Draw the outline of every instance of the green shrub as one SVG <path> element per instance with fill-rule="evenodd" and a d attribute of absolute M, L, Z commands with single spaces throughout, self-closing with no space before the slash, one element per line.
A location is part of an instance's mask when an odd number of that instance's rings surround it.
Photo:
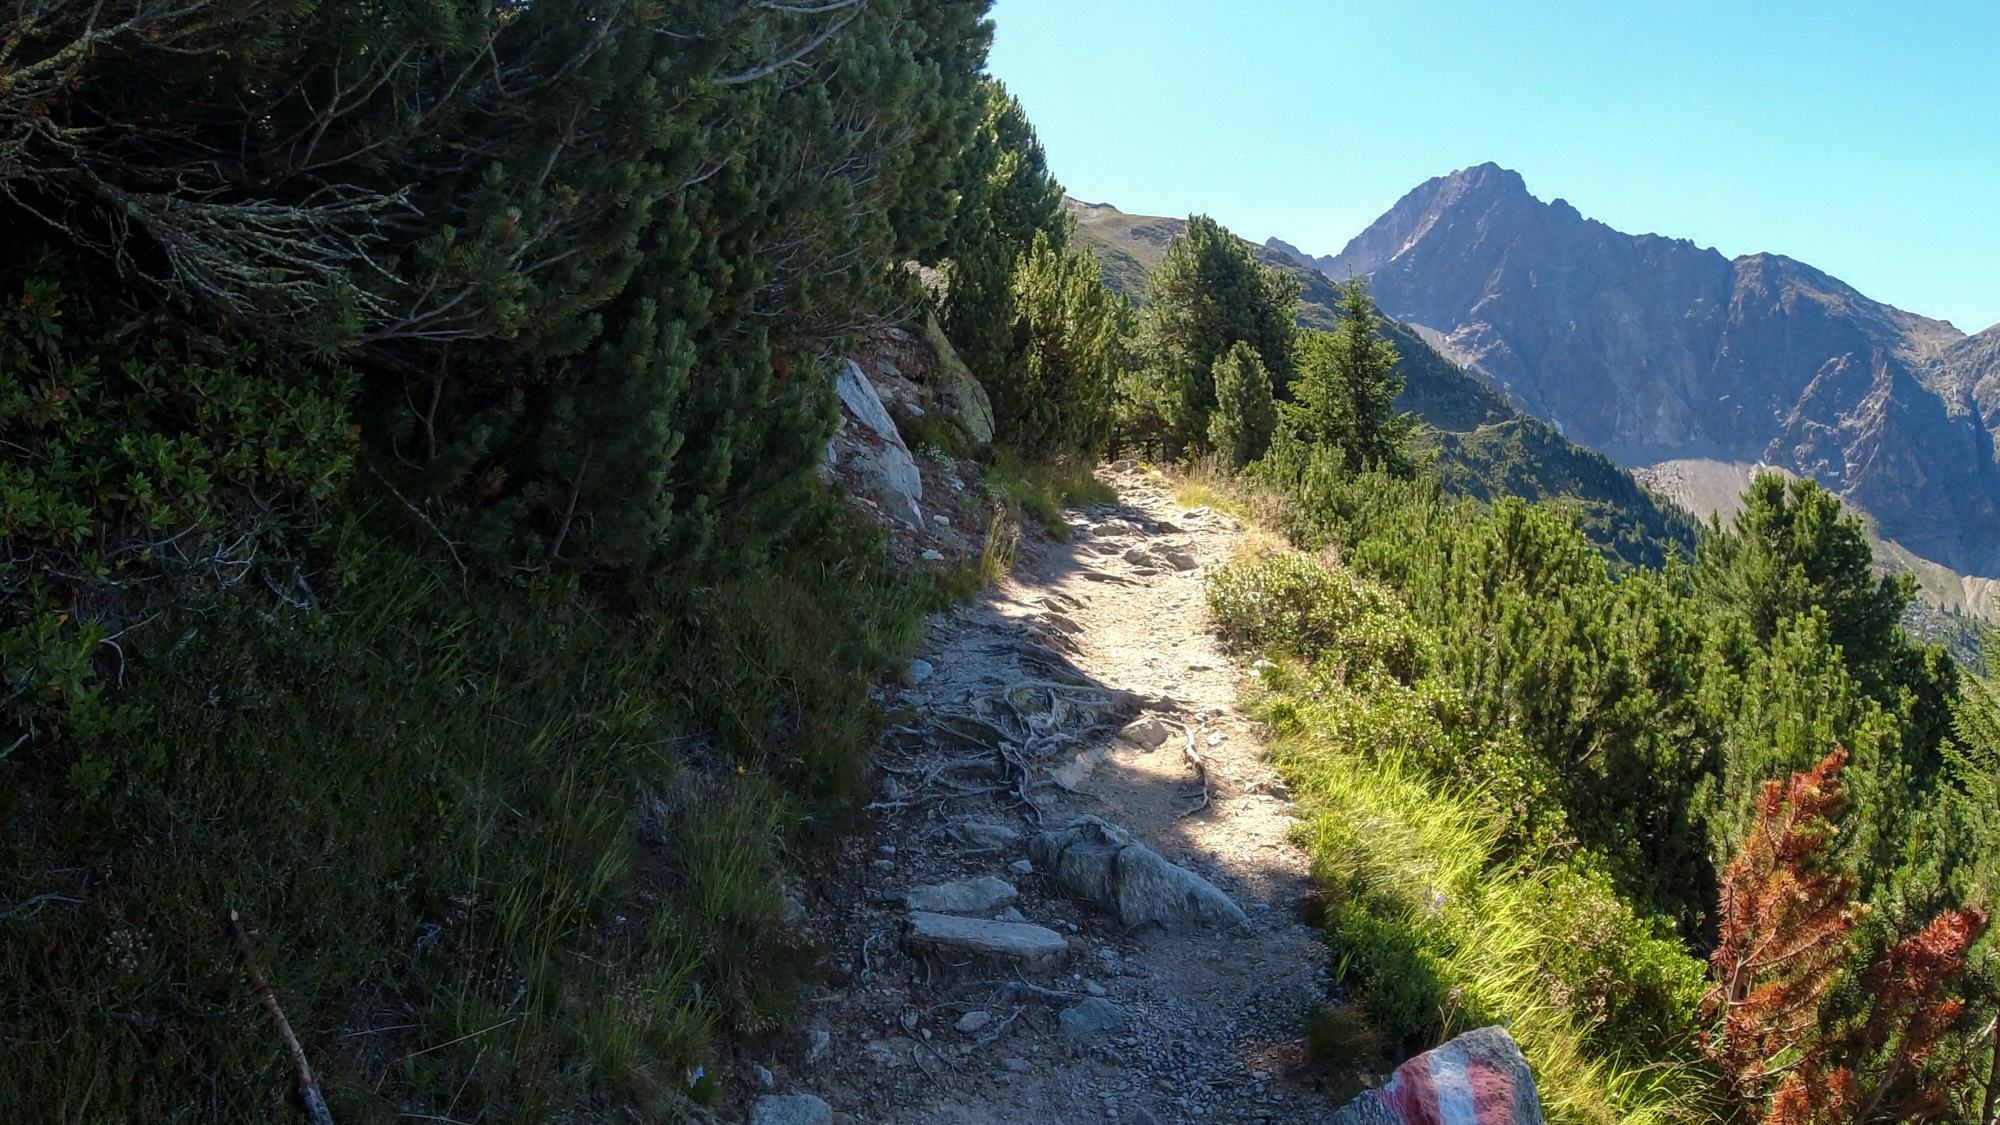
<path fill-rule="evenodd" d="M 997 428 L 1001 439 L 1021 449 L 1047 455 L 1068 453 L 1089 461 L 1102 452 L 1111 435 L 1116 376 L 1124 364 L 1127 310 L 1123 300 L 1104 287 L 1096 258 L 1085 248 L 1063 248 L 1044 231 L 1037 231 L 1032 246 L 1014 268 L 1015 337 L 1020 351 L 1012 377 L 988 386 L 992 389 Z"/>
<path fill-rule="evenodd" d="M 1237 561 L 1212 574 L 1207 585 L 1213 626 L 1225 641 L 1243 650 L 1264 650 L 1336 662 L 1350 676 L 1380 671 L 1407 685 L 1422 677 L 1428 666 L 1428 655 L 1419 631 L 1400 601 L 1383 587 L 1358 579 L 1346 568 L 1325 566 L 1305 556 L 1285 554 L 1259 561 Z"/>
<path fill-rule="evenodd" d="M 106 695 L 107 684 L 127 679 L 126 632 L 172 606 L 198 606 L 233 586 L 266 585 L 297 601 L 315 597 L 297 570 L 351 471 L 357 438 L 345 408 L 353 377 L 342 369 L 299 360 L 282 350 L 243 343 L 199 347 L 156 338 L 136 349 L 118 338 L 117 327 L 77 294 L 82 282 L 53 252 L 30 245 L 0 263 L 0 454 L 0 737 L 0 747 L 79 747 L 138 722 L 136 705 Z"/>

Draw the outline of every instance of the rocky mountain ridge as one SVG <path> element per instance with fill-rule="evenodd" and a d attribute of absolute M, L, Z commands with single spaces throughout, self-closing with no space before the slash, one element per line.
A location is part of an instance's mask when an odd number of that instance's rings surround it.
<path fill-rule="evenodd" d="M 1524 412 L 1546 420 L 1568 437 L 1636 469 L 1671 461 L 1763 462 L 1820 481 L 1870 518 L 1883 538 L 1964 574 L 2000 576 L 2000 468 L 1994 438 L 2000 426 L 2000 325 L 1969 337 L 1954 326 L 1883 304 L 1807 264 L 1773 253 L 1731 258 L 1683 239 L 1623 233 L 1582 215 L 1564 200 L 1538 200 L 1515 172 L 1487 163 L 1432 179 L 1409 193 L 1335 256 L 1314 258 L 1274 239 L 1268 246 L 1332 278 L 1365 277 L 1384 311 L 1414 327 L 1442 353 L 1467 367 Z"/>

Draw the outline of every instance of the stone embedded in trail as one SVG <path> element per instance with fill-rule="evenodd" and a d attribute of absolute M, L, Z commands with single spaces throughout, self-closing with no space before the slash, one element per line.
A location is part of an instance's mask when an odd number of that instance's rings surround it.
<path fill-rule="evenodd" d="M 1190 571 L 1198 568 L 1199 563 L 1193 556 L 1185 552 L 1169 551 L 1163 557 L 1178 571 Z"/>
<path fill-rule="evenodd" d="M 913 888 L 903 894 L 904 902 L 911 910 L 947 914 L 981 914 L 990 912 L 1018 899 L 1018 891 L 1014 886 L 992 876 L 981 876 L 971 879 L 954 881 L 943 884 Z"/>
<path fill-rule="evenodd" d="M 1153 921 L 1168 926 L 1188 922 L 1240 926 L 1248 925 L 1247 915 L 1224 893 L 1196 873 L 1168 862 L 1120 828 L 1089 815 L 1060 830 L 1039 834 L 1030 841 L 1030 855 L 1073 893 L 1116 911 L 1122 923 L 1131 926 Z"/>
<path fill-rule="evenodd" d="M 966 1013 L 957 1020 L 954 1026 L 960 1032 L 966 1034 L 973 1034 L 985 1027 L 992 1022 L 993 1016 L 988 1012 L 981 1010 L 975 1010 Z"/>
<path fill-rule="evenodd" d="M 1128 563 L 1135 566 L 1144 565 L 1153 561 L 1152 555 L 1143 547 L 1134 547 L 1127 550 L 1122 557 Z"/>
<path fill-rule="evenodd" d="M 1061 935 L 1038 925 L 990 921 L 915 910 L 910 916 L 906 944 L 917 951 L 930 950 L 948 954 L 994 957 L 1017 961 L 1033 966 L 1049 963 L 1068 950 L 1068 943 Z"/>
<path fill-rule="evenodd" d="M 1385 1085 L 1362 1095 L 1334 1114 L 1333 1125 L 1540 1125 L 1543 1119 L 1532 1072 L 1511 1036 L 1502 1027 L 1494 1026 L 1468 1032 L 1403 1064 Z"/>
<path fill-rule="evenodd" d="M 1142 747 L 1155 748 L 1163 744 L 1172 733 L 1172 729 L 1166 721 L 1156 716 L 1142 716 L 1129 723 L 1118 732 L 1117 739 Z"/>
<path fill-rule="evenodd" d="M 935 672 L 935 668 L 930 662 L 920 659 L 911 659 L 901 678 L 904 685 L 914 687 L 929 679 Z"/>
<path fill-rule="evenodd" d="M 811 1094 L 765 1096 L 757 1100 L 752 1111 L 749 1125 L 832 1125 L 833 1115 L 830 1104 Z"/>
<path fill-rule="evenodd" d="M 1128 1020 L 1123 1010 L 1106 999 L 1092 997 L 1060 1012 L 1059 1023 L 1064 1034 L 1073 1038 L 1088 1038 L 1123 1029 Z"/>
<path fill-rule="evenodd" d="M 963 821 L 952 825 L 948 830 L 950 834 L 969 847 L 990 848 L 1006 847 L 1019 839 L 1019 833 L 1012 828 L 1004 825 L 973 821 Z"/>

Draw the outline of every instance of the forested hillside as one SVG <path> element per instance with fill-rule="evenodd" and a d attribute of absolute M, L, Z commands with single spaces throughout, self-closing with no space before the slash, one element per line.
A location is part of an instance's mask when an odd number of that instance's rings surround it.
<path fill-rule="evenodd" d="M 1403 389 L 1395 405 L 1424 421 L 1440 478 L 1452 492 L 1485 501 L 1508 495 L 1566 503 L 1594 543 L 1620 562 L 1659 565 L 1670 551 L 1691 555 L 1699 531 L 1696 522 L 1669 500 L 1648 492 L 1608 458 L 1570 442 L 1541 420 L 1514 410 L 1497 394 L 1437 352 L 1407 325 L 1386 319 L 1383 330 L 1396 346 Z M 1181 220 L 1125 214 L 1108 205 L 1068 201 L 1081 238 L 1100 257 L 1108 284 L 1130 295 L 1143 295 L 1148 275 L 1160 264 L 1167 246 L 1186 226 Z M 1328 330 L 1339 323 L 1337 287 L 1316 267 L 1277 241 L 1252 249 L 1259 264 L 1295 278 L 1299 287 L 1298 319 L 1301 326 Z"/>

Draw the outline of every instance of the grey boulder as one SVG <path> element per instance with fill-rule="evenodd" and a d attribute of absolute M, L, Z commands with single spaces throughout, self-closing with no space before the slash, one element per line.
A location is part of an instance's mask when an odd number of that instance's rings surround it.
<path fill-rule="evenodd" d="M 1233 900 L 1207 880 L 1185 868 L 1171 864 L 1118 827 L 1088 815 L 1059 830 L 1039 834 L 1030 841 L 1030 853 L 1036 862 L 1073 893 L 1114 911 L 1127 926 L 1153 922 L 1168 926 L 1186 923 L 1239 926 L 1248 925 L 1247 915 Z"/>
<path fill-rule="evenodd" d="M 1532 1073 L 1517 1045 L 1502 1027 L 1492 1026 L 1468 1032 L 1401 1065 L 1385 1085 L 1360 1096 L 1333 1115 L 1333 1125 L 1431 1125 L 1442 1122 L 1464 1122 L 1470 1125 L 1542 1125 L 1543 1118 Z"/>
<path fill-rule="evenodd" d="M 846 360 L 835 384 L 844 409 L 841 430 L 829 447 L 829 460 L 841 459 L 896 518 L 914 527 L 922 527 L 925 518 L 915 502 L 923 497 L 921 473 L 874 386 L 857 362 Z"/>
<path fill-rule="evenodd" d="M 832 1125 L 833 1115 L 830 1104 L 811 1094 L 791 1094 L 760 1097 L 753 1107 L 749 1125 Z"/>
<path fill-rule="evenodd" d="M 924 337 L 936 353 L 939 361 L 938 399 L 941 405 L 962 422 L 973 439 L 982 445 L 991 442 L 994 435 L 995 420 L 989 398 L 982 385 L 958 355 L 938 324 L 935 315 L 929 315 L 924 326 Z"/>
<path fill-rule="evenodd" d="M 1159 716 L 1147 715 L 1135 719 L 1128 723 L 1118 732 L 1117 739 L 1143 748 L 1155 748 L 1161 746 L 1173 732 L 1171 726 Z"/>

